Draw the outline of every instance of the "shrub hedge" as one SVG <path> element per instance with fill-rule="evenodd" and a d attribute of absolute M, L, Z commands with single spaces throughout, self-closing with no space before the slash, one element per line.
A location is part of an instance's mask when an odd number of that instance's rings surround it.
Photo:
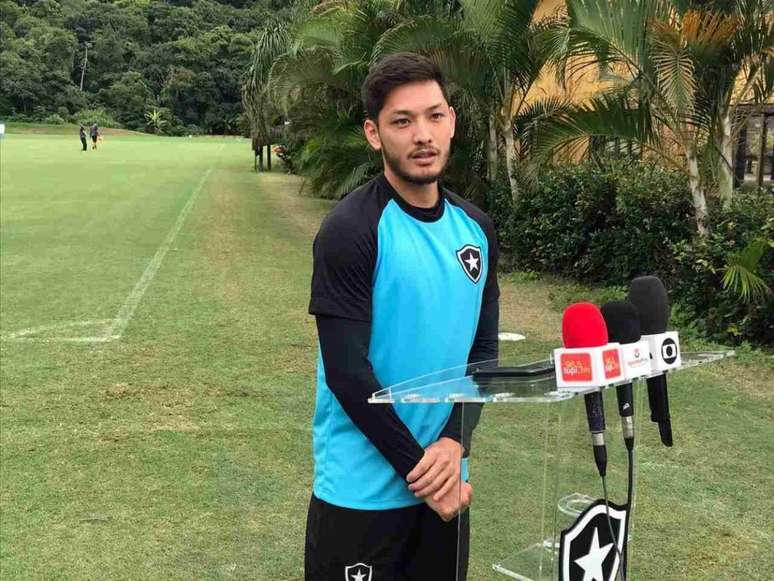
<path fill-rule="evenodd" d="M 489 195 L 487 208 L 497 227 L 500 243 L 515 269 L 556 274 L 587 284 L 626 286 L 635 276 L 654 273 L 664 280 L 684 324 L 688 322 L 699 332 L 713 339 L 735 342 L 746 340 L 762 343 L 774 343 L 774 295 L 762 304 L 749 304 L 742 302 L 734 291 L 722 289 L 722 277 L 729 254 L 742 249 L 751 239 L 758 238 L 774 241 L 774 194 L 766 191 L 737 192 L 730 210 L 723 210 L 714 202 L 710 209 L 712 234 L 705 239 L 697 238 L 686 177 L 681 173 L 643 162 L 602 160 L 556 167 L 540 175 L 533 191 L 523 193 L 514 204 L 505 178 L 499 179 Z M 759 263 L 758 272 L 770 288 L 774 289 L 774 250 L 770 248 Z"/>

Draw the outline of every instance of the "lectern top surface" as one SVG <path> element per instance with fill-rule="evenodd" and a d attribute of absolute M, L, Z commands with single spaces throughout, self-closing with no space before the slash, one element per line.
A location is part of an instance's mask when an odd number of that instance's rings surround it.
<path fill-rule="evenodd" d="M 549 403 L 563 401 L 599 388 L 590 388 L 585 391 L 567 391 L 557 388 L 553 359 L 548 359 L 526 363 L 515 358 L 502 358 L 443 370 L 390 386 L 373 394 L 369 399 L 369 403 L 452 403 L 457 402 L 480 403 Z M 671 374 L 684 369 L 714 362 L 734 355 L 733 351 L 718 352 L 682 353 L 682 367 L 668 372 Z M 620 381 L 605 387 L 612 387 L 628 382 Z"/>

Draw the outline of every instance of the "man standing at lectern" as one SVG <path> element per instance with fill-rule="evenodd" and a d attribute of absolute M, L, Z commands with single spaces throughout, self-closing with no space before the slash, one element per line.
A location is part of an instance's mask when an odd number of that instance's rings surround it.
<path fill-rule="evenodd" d="M 480 406 L 467 405 L 463 427 L 460 405 L 368 404 L 370 395 L 384 387 L 425 374 L 497 357 L 498 310 L 497 245 L 492 222 L 483 211 L 438 184 L 448 162 L 456 112 L 448 103 L 444 80 L 438 68 L 427 58 L 408 52 L 385 57 L 373 66 L 361 90 L 367 115 L 363 130 L 371 147 L 382 153 L 384 172 L 344 197 L 324 220 L 313 244 L 314 266 L 309 312 L 315 315 L 319 338 L 316 404 L 313 427 L 314 483 L 307 521 L 305 562 L 306 580 L 445 580 L 466 579 L 469 531 L 467 511 L 473 492 L 467 477 L 467 459 L 472 431 L 480 413 Z"/>

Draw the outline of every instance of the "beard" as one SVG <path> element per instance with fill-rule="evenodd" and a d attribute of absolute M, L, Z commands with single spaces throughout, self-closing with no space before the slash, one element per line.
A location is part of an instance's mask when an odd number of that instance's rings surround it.
<path fill-rule="evenodd" d="M 382 141 L 382 154 L 386 165 L 389 166 L 393 173 L 406 182 L 417 185 L 427 185 L 437 182 L 443 175 L 449 163 L 449 150 L 439 152 L 438 157 L 441 162 L 440 168 L 436 172 L 430 173 L 412 174 L 408 166 L 409 161 L 401 159 L 401 157 L 392 153 Z"/>

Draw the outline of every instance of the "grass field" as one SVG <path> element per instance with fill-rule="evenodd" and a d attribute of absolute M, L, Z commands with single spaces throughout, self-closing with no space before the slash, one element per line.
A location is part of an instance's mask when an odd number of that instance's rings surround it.
<path fill-rule="evenodd" d="M 7 135 L 0 143 L 0 354 L 2 358 L 0 405 L 0 577 L 4 579 L 226 579 L 295 580 L 303 578 L 303 537 L 312 471 L 310 456 L 316 346 L 313 319 L 307 315 L 311 239 L 330 202 L 298 196 L 300 179 L 278 173 L 253 174 L 249 141 L 233 139 L 178 139 L 125 135 L 109 135 L 97 151 L 81 152 L 78 137 L 27 132 Z M 770 355 L 753 351 L 734 361 L 674 376 L 670 385 L 676 444 L 670 451 L 660 446 L 651 425 L 643 426 L 632 580 L 772 579 L 774 568 L 774 368 Z M 543 418 L 540 411 L 488 405 L 477 433 L 472 469 L 476 494 L 470 579 L 502 579 L 490 566 L 507 553 L 528 514 L 512 497 L 531 491 L 542 470 L 537 452 Z M 502 329 L 525 333 L 529 340 L 505 347 L 512 353 L 545 355 L 559 340 L 563 282 L 503 275 Z"/>

